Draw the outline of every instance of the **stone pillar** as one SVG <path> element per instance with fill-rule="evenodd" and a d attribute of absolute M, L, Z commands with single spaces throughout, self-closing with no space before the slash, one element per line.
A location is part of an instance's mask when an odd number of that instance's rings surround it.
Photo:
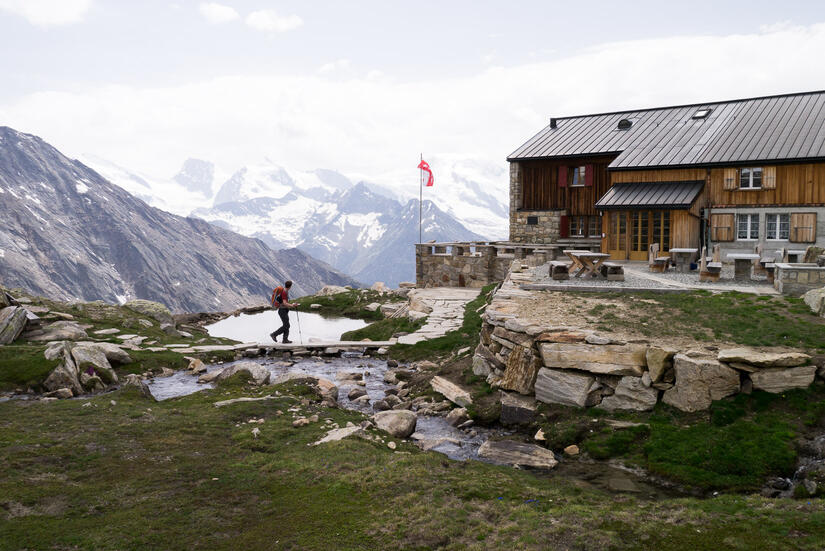
<path fill-rule="evenodd" d="M 522 202 L 521 165 L 517 162 L 510 162 L 510 184 L 509 188 L 510 200 L 509 218 L 510 226 L 510 242 L 520 238 L 517 236 L 518 232 L 517 227 L 518 223 L 517 216 L 517 211 L 522 207 Z"/>

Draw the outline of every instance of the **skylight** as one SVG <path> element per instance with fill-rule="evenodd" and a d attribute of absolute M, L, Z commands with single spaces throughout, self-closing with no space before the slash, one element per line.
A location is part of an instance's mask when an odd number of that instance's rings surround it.
<path fill-rule="evenodd" d="M 697 110 L 692 117 L 692 119 L 703 119 L 707 117 L 711 112 L 711 108 L 704 108 Z"/>

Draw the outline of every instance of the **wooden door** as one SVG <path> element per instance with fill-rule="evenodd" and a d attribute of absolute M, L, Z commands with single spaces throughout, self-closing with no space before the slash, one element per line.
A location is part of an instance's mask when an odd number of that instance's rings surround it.
<path fill-rule="evenodd" d="M 648 249 L 650 233 L 650 213 L 647 211 L 634 211 L 629 213 L 630 217 L 631 235 L 629 260 L 643 261 L 648 259 Z"/>
<path fill-rule="evenodd" d="M 607 251 L 613 260 L 623 260 L 627 259 L 627 212 L 610 211 L 607 217 L 608 221 L 607 238 Z"/>

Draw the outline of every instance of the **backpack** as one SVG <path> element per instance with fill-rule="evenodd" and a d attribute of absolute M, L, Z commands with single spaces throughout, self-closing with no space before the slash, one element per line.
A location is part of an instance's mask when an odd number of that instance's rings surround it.
<path fill-rule="evenodd" d="M 273 290 L 271 300 L 271 304 L 275 307 L 276 303 L 280 306 L 283 301 L 282 294 L 284 290 L 283 286 L 278 286 Z"/>

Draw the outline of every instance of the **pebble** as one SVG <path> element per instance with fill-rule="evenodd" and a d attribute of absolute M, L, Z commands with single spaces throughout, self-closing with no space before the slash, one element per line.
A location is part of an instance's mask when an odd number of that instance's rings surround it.
<path fill-rule="evenodd" d="M 395 450 L 397 447 L 396 443 L 392 441 L 391 441 L 387 443 L 387 447 L 392 450 Z"/>

